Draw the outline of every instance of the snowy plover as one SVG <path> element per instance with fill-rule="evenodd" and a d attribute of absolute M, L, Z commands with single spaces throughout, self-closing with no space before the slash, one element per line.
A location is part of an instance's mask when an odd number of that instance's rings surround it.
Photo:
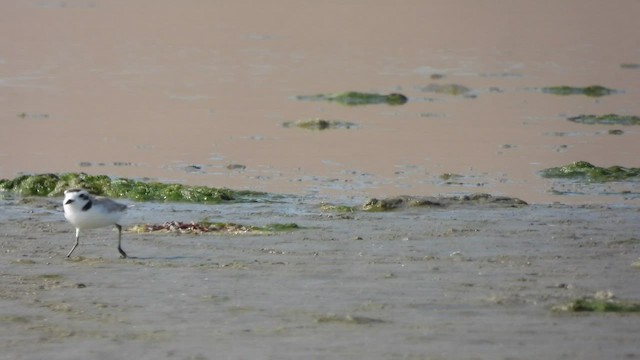
<path fill-rule="evenodd" d="M 74 246 L 67 255 L 68 258 L 78 245 L 80 230 L 96 228 L 114 225 L 118 230 L 118 250 L 123 258 L 128 257 L 121 247 L 121 235 L 122 227 L 117 223 L 126 210 L 127 206 L 116 202 L 110 199 L 102 197 L 95 197 L 89 194 L 86 190 L 80 189 L 69 189 L 64 192 L 65 196 L 63 203 L 64 213 L 65 218 L 76 228 L 76 237 Z"/>

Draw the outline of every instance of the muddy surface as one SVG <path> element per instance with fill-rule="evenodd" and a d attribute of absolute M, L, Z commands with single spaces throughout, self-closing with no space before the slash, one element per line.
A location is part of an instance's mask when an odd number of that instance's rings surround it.
<path fill-rule="evenodd" d="M 88 230 L 71 260 L 64 257 L 73 242 L 74 230 L 63 219 L 58 198 L 3 199 L 0 217 L 0 344 L 3 359 L 36 358 L 62 359 L 135 357 L 146 359 L 294 359 L 305 358 L 328 359 L 360 358 L 377 359 L 581 359 L 632 358 L 640 356 L 637 344 L 638 314 L 575 314 L 555 311 L 551 308 L 604 290 L 623 300 L 638 301 L 639 207 L 536 205 L 496 208 L 459 207 L 442 209 L 409 207 L 391 212 L 333 212 L 298 197 L 271 204 L 200 205 L 135 203 L 124 221 L 125 227 L 143 223 L 208 220 L 262 226 L 271 223 L 296 223 L 300 230 L 267 235 L 199 234 L 124 234 L 123 247 L 133 258 L 119 259 L 116 247 L 116 233 L 108 229 Z"/>

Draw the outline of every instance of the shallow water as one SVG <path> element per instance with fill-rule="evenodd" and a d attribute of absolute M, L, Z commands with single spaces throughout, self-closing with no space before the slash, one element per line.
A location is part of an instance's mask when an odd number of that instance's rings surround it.
<path fill-rule="evenodd" d="M 92 0 L 58 1 L 5 1 L 0 14 L 0 99 L 3 130 L 0 134 L 0 178 L 8 178 L 20 173 L 73 171 L 294 194 L 324 198 L 356 199 L 404 194 L 423 195 L 478 191 L 512 196 L 539 203 L 638 202 L 639 184 L 631 183 L 597 186 L 560 183 L 539 177 L 539 170 L 582 160 L 601 166 L 638 166 L 639 129 L 632 126 L 584 125 L 565 120 L 579 114 L 639 114 L 640 69 L 622 64 L 640 63 L 640 48 L 635 25 L 640 3 L 625 0 L 610 8 L 577 0 L 551 4 L 539 2 L 409 1 L 398 4 L 382 1 L 305 2 L 284 0 L 257 5 L 251 1 L 205 2 L 138 1 L 134 3 Z M 295 96 L 347 91 L 402 92 L 410 101 L 402 106 L 375 105 L 346 107 L 335 103 L 296 100 Z M 598 98 L 542 94 L 537 88 L 560 85 L 580 86 L 601 85 L 623 93 Z M 355 128 L 317 131 L 283 127 L 284 122 L 318 118 L 356 123 Z M 472 91 L 458 96 L 422 91 L 431 84 L 461 84 Z M 441 174 L 463 175 L 446 182 Z M 622 135 L 609 135 L 610 129 L 623 129 Z"/>

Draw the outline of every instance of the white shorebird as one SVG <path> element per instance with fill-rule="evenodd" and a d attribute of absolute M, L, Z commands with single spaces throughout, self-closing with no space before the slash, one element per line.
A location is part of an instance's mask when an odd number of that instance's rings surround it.
<path fill-rule="evenodd" d="M 118 250 L 122 257 L 126 259 L 127 255 L 121 248 L 121 237 L 122 227 L 118 222 L 126 210 L 127 206 L 116 202 L 105 197 L 93 196 L 83 189 L 69 189 L 64 192 L 65 196 L 63 203 L 64 213 L 65 218 L 76 228 L 75 244 L 67 255 L 68 258 L 78 245 L 80 230 L 98 228 L 113 225 L 118 229 Z"/>

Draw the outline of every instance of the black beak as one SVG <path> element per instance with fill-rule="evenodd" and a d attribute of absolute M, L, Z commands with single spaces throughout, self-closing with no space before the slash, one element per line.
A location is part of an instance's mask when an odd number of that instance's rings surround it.
<path fill-rule="evenodd" d="M 70 199 L 66 201 L 65 204 L 66 205 L 71 203 L 75 201 L 72 199 Z"/>

